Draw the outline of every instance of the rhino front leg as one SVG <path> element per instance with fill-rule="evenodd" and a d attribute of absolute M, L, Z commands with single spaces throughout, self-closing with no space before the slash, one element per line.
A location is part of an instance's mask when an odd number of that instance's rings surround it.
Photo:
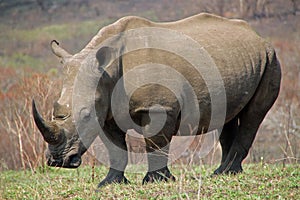
<path fill-rule="evenodd" d="M 99 183 L 98 187 L 101 187 L 108 184 L 115 183 L 130 183 L 124 175 L 124 172 L 128 162 L 128 158 L 127 147 L 125 139 L 126 134 L 121 130 L 114 123 L 107 125 L 104 129 L 104 133 L 100 134 L 100 137 L 102 141 L 105 145 L 108 151 L 109 155 L 110 164 L 110 168 L 108 173 L 104 180 Z"/>
<path fill-rule="evenodd" d="M 157 134 L 153 134 L 153 132 L 156 128 L 151 127 L 148 125 L 146 125 L 143 134 L 145 138 L 146 147 L 148 162 L 148 171 L 146 175 L 143 180 L 143 184 L 150 182 L 161 181 L 168 181 L 170 180 L 175 181 L 175 177 L 171 174 L 167 166 L 168 161 L 168 157 L 170 142 L 172 138 L 172 134 L 176 128 L 172 128 L 171 124 L 176 124 L 171 122 L 171 120 L 167 120 L 163 127 Z"/>

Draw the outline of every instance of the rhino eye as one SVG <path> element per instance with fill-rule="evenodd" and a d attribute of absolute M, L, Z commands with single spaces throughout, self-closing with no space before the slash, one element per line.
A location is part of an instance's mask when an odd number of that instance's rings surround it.
<path fill-rule="evenodd" d="M 90 112 L 88 108 L 82 108 L 80 112 L 80 119 L 84 121 L 88 121 L 90 118 Z"/>

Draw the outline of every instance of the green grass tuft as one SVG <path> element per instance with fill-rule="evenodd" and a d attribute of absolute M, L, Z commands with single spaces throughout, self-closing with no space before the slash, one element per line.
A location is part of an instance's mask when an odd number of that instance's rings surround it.
<path fill-rule="evenodd" d="M 288 165 L 284 168 L 280 165 L 259 165 L 250 164 L 245 166 L 244 173 L 236 175 L 223 175 L 210 178 L 209 174 L 213 169 L 195 166 L 189 167 L 176 165 L 171 167 L 171 170 L 177 178 L 177 182 L 165 182 L 142 185 L 141 182 L 144 174 L 126 173 L 127 178 L 132 182 L 128 185 L 122 184 L 114 184 L 105 186 L 96 192 L 96 187 L 100 180 L 104 178 L 107 172 L 107 168 L 101 166 L 95 169 L 95 173 L 96 177 L 92 177 L 92 167 L 83 167 L 75 170 L 54 168 L 40 168 L 34 172 L 28 171 L 3 171 L 0 176 L 1 189 L 0 198 L 3 199 L 101 199 L 195 199 L 199 198 L 204 199 L 300 199 L 300 174 L 299 165 Z"/>

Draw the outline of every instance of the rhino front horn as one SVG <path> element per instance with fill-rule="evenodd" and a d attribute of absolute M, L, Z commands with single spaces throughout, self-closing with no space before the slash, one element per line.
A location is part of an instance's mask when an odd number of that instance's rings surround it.
<path fill-rule="evenodd" d="M 52 121 L 53 122 L 48 122 L 43 119 L 37 110 L 34 99 L 32 102 L 32 110 L 35 123 L 42 135 L 45 141 L 50 144 L 56 144 L 58 143 L 62 140 L 63 134 L 62 128 L 61 130 L 56 123 Z"/>

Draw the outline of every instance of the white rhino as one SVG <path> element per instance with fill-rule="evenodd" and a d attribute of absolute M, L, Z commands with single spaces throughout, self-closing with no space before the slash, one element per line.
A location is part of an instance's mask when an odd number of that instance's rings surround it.
<path fill-rule="evenodd" d="M 215 129 L 222 130 L 219 138 L 222 149 L 221 165 L 213 174 L 228 173 L 237 173 L 242 171 L 241 161 L 246 157 L 261 123 L 278 96 L 281 78 L 280 66 L 274 50 L 268 42 L 256 34 L 245 21 L 228 19 L 204 13 L 178 21 L 165 23 L 156 23 L 143 18 L 131 16 L 122 18 L 114 23 L 103 28 L 92 39 L 82 51 L 72 56 L 55 41 L 51 41 L 52 51 L 62 60 L 64 72 L 64 81 L 60 99 L 54 104 L 53 121 L 45 121 L 38 112 L 33 100 L 33 114 L 36 124 L 48 145 L 47 159 L 50 166 L 74 168 L 81 164 L 81 157 L 96 137 L 100 136 L 107 148 L 110 160 L 110 169 L 105 179 L 100 183 L 99 187 L 112 182 L 127 183 L 124 173 L 127 163 L 126 129 L 135 129 L 145 137 L 148 160 L 148 171 L 142 183 L 164 180 L 176 180 L 167 167 L 169 144 L 174 135 L 202 134 Z"/>

